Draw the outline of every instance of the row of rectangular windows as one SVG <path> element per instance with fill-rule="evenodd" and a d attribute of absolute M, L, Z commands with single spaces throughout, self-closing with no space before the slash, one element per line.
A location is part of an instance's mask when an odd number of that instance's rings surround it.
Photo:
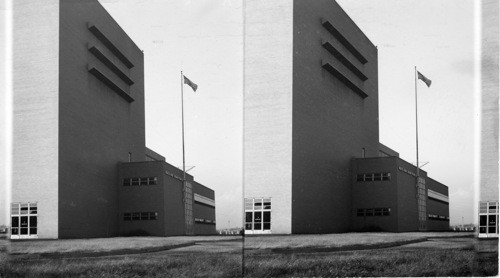
<path fill-rule="evenodd" d="M 216 221 L 215 220 L 203 219 L 199 218 L 195 218 L 195 222 L 200 223 L 216 224 Z"/>
<path fill-rule="evenodd" d="M 391 173 L 365 173 L 363 174 L 357 174 L 357 181 L 366 181 L 364 182 L 371 181 L 390 181 L 391 179 Z"/>
<path fill-rule="evenodd" d="M 486 203 L 488 202 L 481 202 L 480 204 L 479 213 L 485 214 L 488 213 L 498 213 L 498 204 L 494 202 Z"/>
<path fill-rule="evenodd" d="M 271 208 L 271 199 L 269 198 L 246 198 L 245 201 L 245 211 L 252 210 L 270 210 Z"/>
<path fill-rule="evenodd" d="M 363 208 L 361 209 L 357 209 L 357 216 L 390 216 L 390 213 L 391 209 L 389 208 Z"/>
<path fill-rule="evenodd" d="M 122 218 L 126 221 L 145 220 L 157 220 L 158 216 L 158 213 L 156 212 L 134 212 L 130 213 L 124 213 L 124 218 Z"/>
<path fill-rule="evenodd" d="M 449 217 L 445 216 L 443 216 L 432 214 L 428 214 L 428 219 L 441 220 L 449 220 Z"/>
<path fill-rule="evenodd" d="M 12 203 L 11 206 L 11 215 L 36 215 L 37 213 L 37 203 Z"/>
<path fill-rule="evenodd" d="M 123 181 L 123 186 L 142 186 L 153 185 L 157 185 L 158 181 L 157 177 L 141 177 L 139 178 L 124 178 Z"/>

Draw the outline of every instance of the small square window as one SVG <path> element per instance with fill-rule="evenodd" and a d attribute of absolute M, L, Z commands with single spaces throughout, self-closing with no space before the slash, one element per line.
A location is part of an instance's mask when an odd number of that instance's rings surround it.
<path fill-rule="evenodd" d="M 156 185 L 157 183 L 157 177 L 151 177 L 149 178 L 148 179 L 148 184 L 151 185 Z"/>
<path fill-rule="evenodd" d="M 390 214 L 390 208 L 383 208 L 382 211 L 382 215 L 387 216 L 391 215 Z"/>
<path fill-rule="evenodd" d="M 124 219 L 125 221 L 129 221 L 132 220 L 131 215 L 131 213 L 124 213 Z"/>
<path fill-rule="evenodd" d="M 140 213 L 132 213 L 132 220 L 140 220 Z"/>
<path fill-rule="evenodd" d="M 28 214 L 28 204 L 21 204 L 21 214 Z"/>
<path fill-rule="evenodd" d="M 123 186 L 131 186 L 131 182 L 130 178 L 124 178 L 123 181 Z"/>
<path fill-rule="evenodd" d="M 131 179 L 131 185 L 134 186 L 139 186 L 140 184 L 140 179 L 138 178 L 135 178 Z"/>
<path fill-rule="evenodd" d="M 149 220 L 157 220 L 158 216 L 158 213 L 156 212 L 149 212 Z"/>
<path fill-rule="evenodd" d="M 382 179 L 382 174 L 380 173 L 375 173 L 374 176 L 374 181 L 381 181 Z"/>
<path fill-rule="evenodd" d="M 374 214 L 374 210 L 372 209 L 366 209 L 366 216 L 373 216 Z"/>
<path fill-rule="evenodd" d="M 251 199 L 245 199 L 245 210 L 252 210 L 253 208 L 253 200 Z"/>
<path fill-rule="evenodd" d="M 30 204 L 30 214 L 37 214 L 37 204 Z"/>
<path fill-rule="evenodd" d="M 365 210 L 363 209 L 357 209 L 357 216 L 365 216 Z"/>
<path fill-rule="evenodd" d="M 375 208 L 377 209 L 374 209 L 374 215 L 377 216 L 382 216 L 383 214 L 383 209 L 379 208 Z"/>
<path fill-rule="evenodd" d="M 357 174 L 357 181 L 364 181 L 364 174 Z"/>
<path fill-rule="evenodd" d="M 389 181 L 391 178 L 391 174 L 389 173 L 382 173 L 382 180 L 385 181 Z"/>
<path fill-rule="evenodd" d="M 373 181 L 373 174 L 365 174 L 365 181 Z"/>

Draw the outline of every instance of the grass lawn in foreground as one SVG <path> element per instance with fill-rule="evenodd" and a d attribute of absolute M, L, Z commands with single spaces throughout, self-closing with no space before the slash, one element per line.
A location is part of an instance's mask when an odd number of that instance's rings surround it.
<path fill-rule="evenodd" d="M 474 250 L 419 248 L 390 248 L 373 250 L 318 253 L 303 253 L 279 254 L 257 250 L 245 254 L 244 264 L 245 277 L 309 277 L 380 276 L 387 277 L 414 276 L 493 276 L 498 274 L 498 253 L 485 256 L 478 255 Z M 12 259 L 6 264 L 0 266 L 0 272 L 7 277 L 241 277 L 242 271 L 242 253 L 189 253 L 183 254 L 164 252 L 147 254 L 89 258 L 28 260 Z"/>
<path fill-rule="evenodd" d="M 403 250 L 389 249 L 376 250 L 305 254 L 271 254 L 245 255 L 245 276 L 250 277 L 344 277 L 348 276 L 375 277 L 379 276 L 388 277 L 457 276 L 492 276 L 498 274 L 498 254 L 487 257 L 481 257 L 471 250 L 439 250 L 407 249 Z"/>
<path fill-rule="evenodd" d="M 131 255 L 107 257 L 71 259 L 18 260 L 12 260 L 0 267 L 0 277 L 241 277 L 242 262 L 241 254 L 213 254 L 203 253 L 199 254 L 171 255 L 160 254 L 156 253 L 137 255 Z"/>
<path fill-rule="evenodd" d="M 11 254 L 27 254 L 32 255 L 48 253 L 60 253 L 58 254 L 83 252 L 86 253 L 92 253 L 107 252 L 121 250 L 142 250 L 150 248 L 165 248 L 187 244 L 194 244 L 195 242 L 210 241 L 233 240 L 240 240 L 241 236 L 179 236 L 175 237 L 126 237 L 106 238 L 54 240 L 36 240 L 12 241 L 10 247 Z"/>
<path fill-rule="evenodd" d="M 353 246 L 364 246 L 369 247 L 381 244 L 394 243 L 400 243 L 409 242 L 417 240 L 423 240 L 430 237 L 443 237 L 472 236 L 472 233 L 439 233 L 354 233 L 332 234 L 308 235 L 284 235 L 262 236 L 249 236 L 245 237 L 244 245 L 246 249 L 270 249 L 315 248 L 329 248 Z"/>

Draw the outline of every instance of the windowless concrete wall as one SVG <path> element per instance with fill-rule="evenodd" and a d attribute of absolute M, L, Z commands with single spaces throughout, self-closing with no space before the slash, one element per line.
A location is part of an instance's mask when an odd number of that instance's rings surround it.
<path fill-rule="evenodd" d="M 59 219 L 58 204 L 59 197 L 58 190 L 59 183 L 58 178 L 60 161 L 58 156 L 59 132 L 59 49 L 59 15 L 60 7 L 59 0 L 25 0 L 21 1 L 13 1 L 14 12 L 13 21 L 13 92 L 13 144 L 12 203 L 36 202 L 38 206 L 38 238 L 58 238 L 58 223 Z"/>
<path fill-rule="evenodd" d="M 272 197 L 271 227 L 272 233 L 291 233 L 292 201 L 292 82 L 293 10 L 293 1 L 285 0 L 268 1 L 262 0 L 244 2 L 244 125 L 243 165 L 244 193 L 245 198 Z"/>
<path fill-rule="evenodd" d="M 61 4 L 60 18 L 59 109 L 59 162 L 59 234 L 60 238 L 89 237 L 105 237 L 118 235 L 118 199 L 117 182 L 119 162 L 128 162 L 130 152 L 132 161 L 145 161 L 144 147 L 145 143 L 143 53 L 96 0 L 63 0 Z M 90 69 L 98 71 L 108 79 L 99 78 Z M 124 94 L 117 93 L 122 89 Z"/>
<path fill-rule="evenodd" d="M 378 64 L 377 49 L 335 1 L 329 0 L 295 0 L 294 4 L 293 57 L 293 154 L 292 178 L 293 182 L 292 233 L 313 233 L 344 232 L 349 230 L 351 217 L 351 187 L 350 162 L 353 157 L 361 157 L 364 148 L 366 157 L 378 156 Z M 325 63 L 336 69 L 332 72 L 324 68 Z"/>

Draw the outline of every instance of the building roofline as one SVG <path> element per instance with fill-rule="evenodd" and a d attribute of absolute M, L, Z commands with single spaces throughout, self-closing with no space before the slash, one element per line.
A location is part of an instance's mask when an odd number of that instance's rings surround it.
<path fill-rule="evenodd" d="M 143 56 L 143 51 L 136 43 L 121 26 L 113 17 L 103 5 L 101 2 L 103 0 L 91 0 L 97 2 L 100 7 L 105 11 L 105 13 L 117 26 L 136 48 Z"/>
<path fill-rule="evenodd" d="M 338 0 L 331 0 L 335 3 L 336 3 L 345 14 L 350 22 L 350 24 L 351 22 L 356 29 L 365 37 L 372 46 L 374 46 L 378 54 L 378 49 L 377 47 L 372 41 L 365 33 L 354 21 L 350 16 L 344 9 L 337 1 Z"/>

